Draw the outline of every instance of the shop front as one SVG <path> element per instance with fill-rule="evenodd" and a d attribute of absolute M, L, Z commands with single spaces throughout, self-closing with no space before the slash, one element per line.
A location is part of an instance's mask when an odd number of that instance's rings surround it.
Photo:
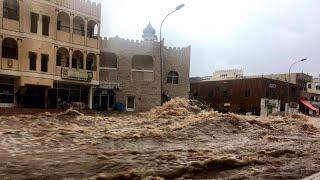
<path fill-rule="evenodd" d="M 116 92 L 120 89 L 120 85 L 119 83 L 101 82 L 100 83 L 99 89 L 95 90 L 94 94 L 93 103 L 93 109 L 101 111 L 110 110 L 114 109 L 114 108 L 116 104 Z"/>
<path fill-rule="evenodd" d="M 49 108 L 60 108 L 64 109 L 72 107 L 78 109 L 92 109 L 92 105 L 93 91 L 94 87 L 98 85 L 98 83 L 93 81 L 93 72 L 82 70 L 77 69 L 61 68 L 61 79 L 60 77 L 54 80 L 53 88 L 49 89 L 48 96 Z"/>
<path fill-rule="evenodd" d="M 77 109 L 88 109 L 90 104 L 89 98 L 90 94 L 90 86 L 88 85 L 76 84 L 72 83 L 62 82 L 56 81 L 53 88 L 49 90 L 48 94 L 49 108 L 53 108 L 64 109 L 68 108 L 73 107 Z"/>

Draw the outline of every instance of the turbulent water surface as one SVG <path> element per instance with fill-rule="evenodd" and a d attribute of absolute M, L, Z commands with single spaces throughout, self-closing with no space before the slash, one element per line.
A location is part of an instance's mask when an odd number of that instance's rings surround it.
<path fill-rule="evenodd" d="M 300 179 L 311 175 L 320 171 L 320 144 L 319 127 L 316 118 L 311 119 L 301 115 L 294 115 L 286 117 L 272 117 L 268 118 L 240 116 L 231 114 L 220 114 L 215 112 L 203 111 L 181 99 L 176 99 L 161 107 L 155 108 L 149 112 L 132 115 L 117 114 L 105 116 L 85 116 L 73 111 L 57 114 L 48 113 L 31 116 L 26 115 L 6 116 L 0 116 L 0 179 Z"/>

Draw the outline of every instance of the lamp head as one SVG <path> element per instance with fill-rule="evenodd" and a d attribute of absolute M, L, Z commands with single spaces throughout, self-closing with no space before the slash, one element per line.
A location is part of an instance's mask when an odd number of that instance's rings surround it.
<path fill-rule="evenodd" d="M 303 59 L 299 60 L 302 62 L 307 60 L 307 58 L 305 58 Z"/>
<path fill-rule="evenodd" d="M 177 5 L 176 10 L 178 10 L 182 9 L 185 5 L 186 4 L 182 4 L 178 6 Z"/>

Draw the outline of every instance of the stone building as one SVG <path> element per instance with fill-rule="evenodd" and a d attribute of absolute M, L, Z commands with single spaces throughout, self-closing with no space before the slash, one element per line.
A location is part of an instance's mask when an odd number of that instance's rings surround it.
<path fill-rule="evenodd" d="M 189 92 L 190 47 L 180 48 L 163 47 L 163 73 L 161 76 L 160 45 L 160 41 L 158 43 L 155 29 L 149 24 L 143 31 L 143 41 L 138 41 L 122 39 L 118 37 L 110 38 L 104 38 L 101 42 L 100 81 L 100 89 L 97 90 L 94 97 L 94 103 L 95 107 L 104 109 L 113 107 L 115 102 L 120 102 L 124 104 L 127 111 L 144 111 L 161 104 L 163 97 L 181 97 L 188 98 Z"/>
<path fill-rule="evenodd" d="M 0 72 L 0 107 L 16 107 L 55 108 L 61 106 L 67 106 L 72 102 L 82 107 L 92 107 L 93 89 L 99 85 L 99 79 L 100 29 L 101 5 L 89 1 L 77 0 L 0 0 L 0 43 L 1 47 Z"/>

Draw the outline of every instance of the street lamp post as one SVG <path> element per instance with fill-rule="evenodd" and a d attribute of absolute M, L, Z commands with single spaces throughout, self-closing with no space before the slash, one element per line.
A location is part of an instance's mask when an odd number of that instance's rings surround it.
<path fill-rule="evenodd" d="M 163 43 L 162 38 L 162 27 L 164 23 L 168 16 L 169 16 L 175 12 L 179 10 L 185 6 L 186 5 L 182 4 L 178 6 L 173 11 L 166 15 L 161 24 L 160 29 L 160 69 L 161 77 L 160 75 L 161 79 L 161 105 L 163 102 L 163 66 L 162 51 L 162 47 Z"/>
<path fill-rule="evenodd" d="M 300 59 L 302 60 L 297 61 L 292 64 L 291 65 L 289 69 L 289 71 L 287 83 L 288 83 L 287 85 L 288 89 L 287 98 L 288 105 L 287 109 L 288 107 L 287 111 L 289 112 L 290 104 L 290 86 L 291 74 L 291 70 L 294 65 L 298 63 L 303 62 L 307 60 L 307 58 L 303 58 L 305 59 Z"/>

